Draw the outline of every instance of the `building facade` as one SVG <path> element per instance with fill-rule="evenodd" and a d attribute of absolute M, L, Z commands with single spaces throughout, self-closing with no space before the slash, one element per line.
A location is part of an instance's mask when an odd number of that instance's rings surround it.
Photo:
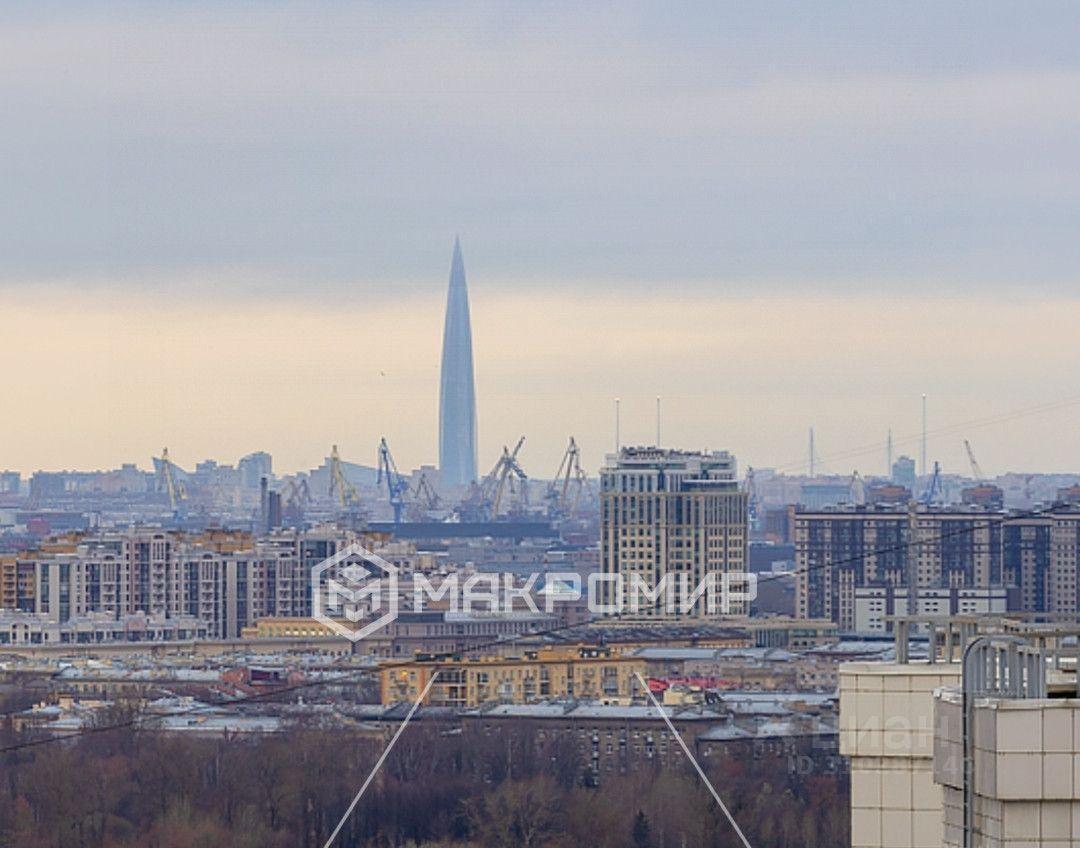
<path fill-rule="evenodd" d="M 1016 515 L 972 507 L 878 507 L 843 507 L 813 512 L 795 509 L 790 513 L 795 549 L 796 613 L 800 618 L 826 618 L 837 622 L 841 630 L 859 630 L 870 618 L 907 612 L 952 614 L 978 612 L 1015 611 L 1075 614 L 1080 608 L 1076 567 L 1080 550 L 1080 509 L 1069 507 L 1037 515 Z"/>
<path fill-rule="evenodd" d="M 265 617 L 302 617 L 312 615 L 310 569 L 359 537 L 352 532 L 328 528 L 305 531 L 280 531 L 256 539 L 246 533 L 219 531 L 191 534 L 157 528 L 134 528 L 60 539 L 36 551 L 26 552 L 0 560 L 0 581 L 5 607 L 41 615 L 60 625 L 79 617 L 101 614 L 120 621 L 129 616 L 146 616 L 164 620 L 196 619 L 204 623 L 209 638 L 238 638 L 244 628 Z M 378 540 L 367 540 L 376 549 Z"/>
<path fill-rule="evenodd" d="M 919 588 L 913 598 L 906 586 L 864 586 L 855 589 L 855 631 L 859 633 L 881 633 L 892 632 L 889 617 L 910 615 L 931 616 L 988 615 L 1006 613 L 1010 608 L 1010 598 L 1016 596 L 1006 587 L 950 588 Z"/>
<path fill-rule="evenodd" d="M 979 590 L 1007 587 L 1003 539 L 1004 514 L 971 507 L 961 508 L 864 506 L 844 507 L 812 512 L 795 509 L 792 514 L 796 580 L 796 614 L 802 618 L 826 618 L 835 621 L 842 631 L 857 631 L 856 597 L 866 587 L 891 588 L 883 600 L 891 600 L 901 591 L 908 595 L 907 604 L 911 609 L 938 602 L 933 590 Z"/>
<path fill-rule="evenodd" d="M 382 704 L 417 701 L 434 676 L 430 691 L 424 701 L 426 705 L 468 708 L 495 701 L 504 703 L 525 704 L 556 699 L 581 699 L 625 703 L 645 694 L 636 676 L 645 673 L 647 663 L 643 659 L 614 653 L 609 649 L 564 648 L 560 649 L 545 649 L 518 657 L 486 657 L 474 659 L 411 662 L 408 666 L 391 665 L 381 670 L 380 688 Z"/>
<path fill-rule="evenodd" d="M 601 563 L 606 603 L 613 607 L 618 605 L 614 587 L 621 584 L 624 593 L 621 620 L 703 618 L 713 615 L 704 603 L 692 603 L 692 592 L 708 578 L 718 587 L 724 579 L 747 572 L 748 500 L 737 484 L 735 458 L 727 452 L 700 453 L 649 447 L 623 449 L 616 455 L 609 455 L 601 474 Z M 663 600 L 637 597 L 638 610 L 628 611 L 633 578 L 655 590 L 666 577 L 674 595 L 673 612 Z M 733 594 L 731 605 L 719 614 L 742 615 L 748 605 Z"/>

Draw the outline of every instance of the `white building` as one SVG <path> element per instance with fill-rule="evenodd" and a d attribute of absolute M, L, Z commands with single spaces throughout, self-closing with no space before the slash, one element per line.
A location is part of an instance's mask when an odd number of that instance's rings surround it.
<path fill-rule="evenodd" d="M 909 611 L 910 599 L 908 589 L 902 586 L 872 586 L 855 588 L 855 630 L 859 633 L 885 633 L 892 629 L 886 617 L 897 615 L 944 616 L 974 614 L 995 614 L 1007 612 L 1010 592 L 1005 587 L 980 588 L 922 588 L 917 591 L 917 610 Z"/>

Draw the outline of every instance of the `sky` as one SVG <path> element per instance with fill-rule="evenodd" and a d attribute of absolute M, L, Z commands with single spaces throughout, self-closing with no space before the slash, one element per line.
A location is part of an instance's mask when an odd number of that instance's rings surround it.
<path fill-rule="evenodd" d="M 1080 470 L 1073 368 L 1080 350 L 1080 167 L 1080 11 L 1071 3 L 244 3 L 0 3 L 0 284 L 1 466 L 24 470 L 147 464 L 164 444 L 182 465 L 269 449 L 280 472 L 316 466 L 336 442 L 347 459 L 370 463 L 384 434 L 403 467 L 436 461 L 438 360 L 452 239 L 461 235 L 473 309 L 481 468 L 524 433 L 523 465 L 536 477 L 551 474 L 571 433 L 594 470 L 614 441 L 613 398 L 621 397 L 623 441 L 655 441 L 655 396 L 662 396 L 664 442 L 734 450 L 744 466 L 805 467 L 807 429 L 813 425 L 823 467 L 836 473 L 883 471 L 885 431 L 913 452 L 921 393 L 929 395 L 932 457 L 954 472 L 967 470 L 962 438 L 969 437 L 985 470 Z M 881 445 L 853 458 L 851 446 Z"/>

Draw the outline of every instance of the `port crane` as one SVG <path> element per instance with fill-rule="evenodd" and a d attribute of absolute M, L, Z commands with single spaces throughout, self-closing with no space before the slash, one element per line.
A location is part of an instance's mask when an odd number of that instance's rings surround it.
<path fill-rule="evenodd" d="M 508 487 L 512 489 L 514 485 L 514 480 L 520 481 L 525 499 L 527 500 L 528 494 L 527 487 L 528 477 L 516 459 L 525 439 L 522 435 L 511 453 L 505 445 L 501 457 L 496 466 L 497 474 L 493 492 L 490 501 L 490 514 L 493 519 L 498 516 L 503 496 Z"/>
<path fill-rule="evenodd" d="M 931 478 L 925 490 L 919 500 L 920 503 L 928 505 L 935 503 L 937 498 L 940 498 L 943 493 L 940 476 L 940 463 L 935 461 Z"/>
<path fill-rule="evenodd" d="M 166 446 L 162 451 L 162 456 L 157 460 L 158 472 L 158 491 L 164 490 L 168 495 L 170 507 L 175 517 L 179 517 L 182 511 L 181 504 L 187 497 L 186 487 L 182 481 L 177 478 L 174 465 L 170 459 L 168 450 Z"/>
<path fill-rule="evenodd" d="M 357 510 L 360 505 L 360 497 L 356 488 L 344 475 L 337 444 L 334 444 L 329 458 L 330 474 L 330 486 L 329 493 L 331 497 L 335 497 L 341 510 Z"/>
<path fill-rule="evenodd" d="M 283 515 L 290 522 L 296 525 L 302 524 L 306 507 L 311 503 L 312 499 L 310 488 L 306 477 L 293 478 L 289 479 L 282 494 L 284 504 Z"/>
<path fill-rule="evenodd" d="M 485 477 L 484 500 L 492 520 L 498 517 L 503 495 L 507 490 L 509 484 L 512 488 L 514 479 L 521 480 L 525 486 L 528 482 L 528 476 L 517 461 L 517 456 L 525 442 L 524 434 L 512 450 L 503 444 L 502 449 L 502 455 L 495 464 L 495 468 Z"/>
<path fill-rule="evenodd" d="M 441 504 L 441 499 L 428 479 L 427 474 L 421 471 L 418 481 L 413 490 L 413 502 L 417 505 L 420 510 L 426 510 L 431 511 L 438 510 Z"/>
<path fill-rule="evenodd" d="M 504 445 L 502 453 L 492 468 L 478 483 L 474 482 L 459 509 L 459 514 L 467 520 L 489 521 L 497 518 L 505 491 L 515 478 L 527 486 L 527 476 L 516 459 L 525 440 L 523 435 L 516 444 L 513 451 Z M 527 487 L 524 492 L 527 498 Z"/>
<path fill-rule="evenodd" d="M 408 488 L 408 482 L 399 472 L 389 448 L 386 438 L 382 437 L 378 450 L 378 467 L 376 485 L 380 485 L 385 480 L 387 488 L 389 501 L 393 511 L 394 523 L 401 523 L 405 498 Z"/>
<path fill-rule="evenodd" d="M 576 443 L 575 437 L 571 436 L 557 471 L 548 487 L 547 494 L 549 516 L 553 518 L 564 517 L 572 517 L 576 512 L 582 489 L 584 488 L 587 476 L 580 465 L 580 450 Z M 570 486 L 575 487 L 571 498 Z"/>

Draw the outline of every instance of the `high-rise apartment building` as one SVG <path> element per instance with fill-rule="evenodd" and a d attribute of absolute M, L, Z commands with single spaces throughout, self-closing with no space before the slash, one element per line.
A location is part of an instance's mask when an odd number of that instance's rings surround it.
<path fill-rule="evenodd" d="M 1000 618 L 948 620 L 938 617 L 910 621 L 896 638 L 896 662 L 845 662 L 839 670 L 839 716 L 840 752 L 850 761 L 851 848 L 1018 848 L 1022 846 L 1074 846 L 1080 844 L 1080 790 L 1075 767 L 1080 757 L 1080 701 L 1075 697 L 1077 684 L 1071 665 L 1062 661 L 1072 650 L 1066 646 L 1075 638 L 1076 623 L 1011 620 L 1003 634 Z M 907 637 L 920 623 L 934 628 L 936 649 L 931 662 L 909 659 L 912 649 Z"/>
<path fill-rule="evenodd" d="M 1054 522 L 1050 516 L 1039 516 L 1007 521 L 1003 528 L 1003 567 L 1005 583 L 1018 587 L 1018 606 L 1023 611 L 1050 611 L 1053 607 L 1051 597 L 1057 593 L 1053 592 L 1051 563 L 1052 555 L 1051 537 Z"/>
<path fill-rule="evenodd" d="M 1006 518 L 1003 530 L 1003 565 L 1005 580 L 1008 585 L 1018 587 L 1020 609 L 1025 611 L 1075 614 L 1080 611 L 1080 583 L 1077 572 L 1080 555 L 1080 505 L 1070 504 L 1042 514 Z"/>
<path fill-rule="evenodd" d="M 302 532 L 281 531 L 257 538 L 240 533 L 193 535 L 153 528 L 135 528 L 98 534 L 52 550 L 28 552 L 2 562 L 4 577 L 0 584 L 7 595 L 14 593 L 14 608 L 43 615 L 60 624 L 82 616 L 101 614 L 120 620 L 133 615 L 149 615 L 168 621 L 195 618 L 205 623 L 211 638 L 234 638 L 261 617 L 309 617 L 312 612 L 310 569 L 356 539 L 347 532 L 318 528 Z"/>
<path fill-rule="evenodd" d="M 1032 612 L 1075 613 L 1080 610 L 1080 586 L 1077 579 L 1077 563 L 1080 556 L 1080 509 L 1070 507 L 1037 515 L 1016 515 L 970 507 L 918 507 L 911 510 L 885 507 L 846 507 L 814 512 L 792 510 L 791 519 L 796 565 L 796 610 L 799 617 L 832 619 L 843 629 L 858 629 L 857 601 L 861 599 L 883 615 L 937 609 L 946 591 L 951 605 L 944 613 L 1001 611 L 1002 589 L 1008 590 L 1008 609 Z M 895 605 L 902 597 L 904 610 Z"/>
<path fill-rule="evenodd" d="M 936 607 L 940 597 L 936 590 L 956 590 L 950 597 L 957 608 L 972 601 L 959 590 L 1004 587 L 1002 533 L 1004 515 L 975 509 L 945 509 L 920 507 L 911 510 L 886 507 L 842 507 L 816 512 L 793 511 L 792 520 L 796 570 L 796 612 L 799 617 L 832 619 L 843 630 L 857 630 L 856 599 L 864 587 L 888 587 L 905 597 L 908 610 L 921 609 L 920 593 L 931 592 Z"/>
<path fill-rule="evenodd" d="M 704 604 L 689 605 L 688 593 L 700 586 L 707 577 L 719 583 L 725 576 L 745 573 L 747 560 L 748 511 L 747 494 L 737 486 L 735 458 L 728 452 L 690 452 L 652 447 L 631 447 L 608 456 L 601 474 L 601 570 L 608 604 L 614 601 L 612 578 L 619 577 L 625 592 L 630 592 L 630 580 L 635 574 L 639 581 L 655 589 L 665 577 L 674 588 L 674 612 L 661 600 L 644 606 L 634 615 L 624 609 L 621 619 L 703 617 L 709 614 Z M 745 613 L 744 605 L 737 600 L 730 613 Z"/>

